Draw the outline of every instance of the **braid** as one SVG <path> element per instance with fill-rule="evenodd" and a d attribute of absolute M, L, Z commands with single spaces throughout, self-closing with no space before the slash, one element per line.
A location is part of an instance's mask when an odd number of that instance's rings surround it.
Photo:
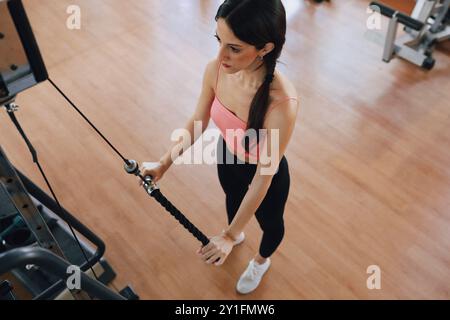
<path fill-rule="evenodd" d="M 249 112 L 249 117 L 247 125 L 247 135 L 248 139 L 244 138 L 245 139 L 241 142 L 248 153 L 250 149 L 250 145 L 254 146 L 259 143 L 260 138 L 258 132 L 259 134 L 259 129 L 262 129 L 269 104 L 269 100 L 270 86 L 272 81 L 273 81 L 275 69 L 277 61 L 277 57 L 269 52 L 264 58 L 264 62 L 266 65 L 267 72 L 263 82 L 257 91 L 252 101 Z"/>
<path fill-rule="evenodd" d="M 265 81 L 269 83 L 269 84 L 273 81 L 276 64 L 276 59 L 270 59 L 272 60 L 267 63 L 267 72 L 265 77 Z"/>

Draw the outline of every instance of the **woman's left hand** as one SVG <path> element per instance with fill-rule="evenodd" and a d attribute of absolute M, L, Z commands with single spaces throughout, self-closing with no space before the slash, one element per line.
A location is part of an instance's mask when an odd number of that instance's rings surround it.
<path fill-rule="evenodd" d="M 233 240 L 224 234 L 216 236 L 211 238 L 209 243 L 205 246 L 199 249 L 197 252 L 201 257 L 203 261 L 204 261 L 208 264 L 214 263 L 214 265 L 218 266 L 222 265 L 232 250 L 233 246 Z"/>

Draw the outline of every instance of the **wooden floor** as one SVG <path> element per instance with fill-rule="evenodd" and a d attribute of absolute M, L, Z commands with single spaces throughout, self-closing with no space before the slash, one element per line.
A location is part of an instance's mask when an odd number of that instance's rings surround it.
<path fill-rule="evenodd" d="M 441 46 L 435 54 L 437 64 L 430 73 L 399 59 L 386 64 L 381 61 L 382 48 L 379 42 L 387 23 L 383 20 L 383 31 L 369 31 L 366 27 L 368 0 L 334 0 L 329 4 L 316 5 L 306 0 L 285 0 L 288 17 L 287 43 L 279 67 L 294 83 L 300 94 L 301 108 L 295 132 L 286 154 L 291 170 L 291 189 L 285 215 L 286 237 L 272 260 L 272 266 L 257 291 L 243 298 L 234 292 L 236 281 L 258 248 L 261 233 L 254 218 L 248 226 L 246 241 L 233 251 L 226 263 L 220 268 L 205 265 L 194 254 L 200 244 L 138 186 L 136 179 L 126 174 L 120 160 L 95 133 L 68 105 L 48 83 L 41 84 L 19 95 L 17 101 L 21 108 L 17 115 L 39 153 L 41 161 L 63 205 L 106 241 L 106 257 L 118 274 L 115 284 L 118 288 L 130 283 L 142 299 L 450 299 L 450 45 Z M 182 127 L 195 108 L 205 64 L 217 54 L 214 16 L 220 0 L 174 1 L 138 0 L 131 3 L 121 0 L 24 0 L 25 5 L 51 77 L 126 156 L 141 161 L 155 161 L 165 151 L 173 130 Z M 214 165 L 173 166 L 161 182 L 161 191 L 206 234 L 213 235 L 221 231 L 226 222 L 224 195 L 219 184 Z M 3 111 L 0 115 L 0 143 L 14 164 L 39 185 L 45 187 L 25 145 Z M 80 5 L 82 17 L 81 31 L 66 29 L 67 5 Z M 381 268 L 381 290 L 369 290 L 366 285 L 370 264 Z M 411 10 L 414 1 L 389 1 L 406 11 Z"/>

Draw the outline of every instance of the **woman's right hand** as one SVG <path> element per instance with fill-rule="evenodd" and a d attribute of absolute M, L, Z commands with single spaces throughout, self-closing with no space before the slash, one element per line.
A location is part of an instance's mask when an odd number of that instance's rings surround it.
<path fill-rule="evenodd" d="M 141 174 L 143 177 L 147 176 L 151 176 L 153 181 L 156 183 L 157 182 L 161 179 L 168 168 L 167 168 L 160 162 L 143 162 L 140 169 Z M 139 182 L 141 186 L 143 182 L 143 181 L 139 178 Z"/>

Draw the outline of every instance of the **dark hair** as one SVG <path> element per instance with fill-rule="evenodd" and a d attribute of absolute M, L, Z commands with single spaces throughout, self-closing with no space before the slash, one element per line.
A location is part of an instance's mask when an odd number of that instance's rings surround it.
<path fill-rule="evenodd" d="M 272 81 L 277 61 L 280 55 L 285 42 L 286 26 L 286 15 L 284 7 L 281 0 L 227 0 L 222 3 L 217 12 L 215 19 L 223 18 L 235 35 L 240 40 L 256 47 L 259 51 L 268 43 L 272 42 L 275 46 L 273 50 L 264 56 L 264 61 L 267 71 L 264 81 L 257 91 L 251 103 L 247 125 L 247 129 L 254 129 L 258 132 L 263 126 L 269 103 L 269 93 L 270 85 Z M 247 141 L 244 148 L 249 152 L 249 146 Z M 256 137 L 256 143 L 259 143 L 259 136 L 257 133 Z"/>

